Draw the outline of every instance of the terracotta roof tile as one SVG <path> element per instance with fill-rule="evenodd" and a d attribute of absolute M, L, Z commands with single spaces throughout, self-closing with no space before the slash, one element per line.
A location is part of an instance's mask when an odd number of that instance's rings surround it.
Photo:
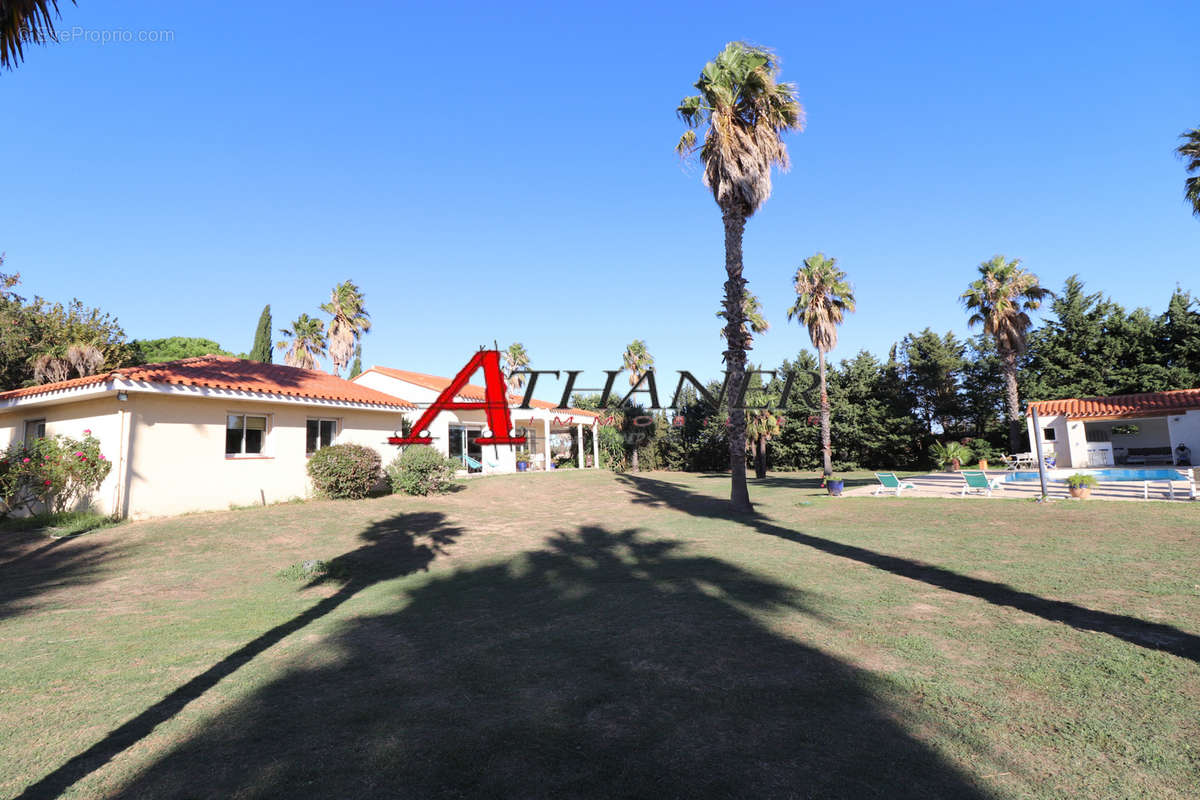
<path fill-rule="evenodd" d="M 374 366 L 367 371 L 377 373 L 439 392 L 445 390 L 451 383 L 453 379 L 444 377 L 379 366 Z M 596 417 L 597 413 L 575 408 L 562 408 L 552 403 L 531 398 L 530 405 L 538 409 L 567 411 L 585 416 Z M 482 401 L 486 399 L 484 387 L 473 384 L 465 384 L 456 396 L 468 400 Z M 523 395 L 508 393 L 509 402 L 517 406 L 523 402 Z"/>
<path fill-rule="evenodd" d="M 1144 393 L 1102 397 L 1052 400 L 1029 403 L 1029 410 L 1037 409 L 1039 415 L 1060 415 L 1072 418 L 1107 417 L 1137 417 L 1152 416 L 1200 408 L 1200 388 L 1182 390 Z"/>
<path fill-rule="evenodd" d="M 275 364 L 266 364 L 224 356 L 208 355 L 176 361 L 122 368 L 108 373 L 8 391 L 0 394 L 0 400 L 14 399 L 103 383 L 111 380 L 122 379 L 130 381 L 276 394 L 299 398 L 358 403 L 394 408 L 415 408 L 412 404 L 404 400 L 323 372 Z"/>

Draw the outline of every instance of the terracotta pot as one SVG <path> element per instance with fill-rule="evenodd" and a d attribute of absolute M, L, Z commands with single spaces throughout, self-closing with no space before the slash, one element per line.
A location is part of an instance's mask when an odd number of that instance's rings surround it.
<path fill-rule="evenodd" d="M 988 463 L 987 459 L 981 458 L 978 462 L 978 468 L 981 470 L 988 470 Z"/>
<path fill-rule="evenodd" d="M 1087 486 L 1080 486 L 1078 487 L 1069 487 L 1069 492 L 1072 497 L 1083 499 L 1087 499 L 1091 493 L 1091 487 Z"/>
<path fill-rule="evenodd" d="M 958 472 L 961 467 L 961 461 L 956 458 L 951 460 L 951 464 L 950 464 L 952 472 Z"/>

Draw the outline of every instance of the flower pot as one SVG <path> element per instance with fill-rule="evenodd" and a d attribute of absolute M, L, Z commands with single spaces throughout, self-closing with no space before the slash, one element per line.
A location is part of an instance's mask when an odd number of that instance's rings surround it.
<path fill-rule="evenodd" d="M 958 472 L 961 467 L 961 461 L 956 458 L 951 460 L 951 472 Z"/>
<path fill-rule="evenodd" d="M 1080 499 L 1087 499 L 1091 493 L 1091 487 L 1087 486 L 1079 486 L 1077 487 L 1069 487 L 1069 492 L 1071 496 Z"/>
<path fill-rule="evenodd" d="M 987 459 L 981 458 L 978 462 L 978 468 L 981 470 L 988 470 L 988 463 Z"/>
<path fill-rule="evenodd" d="M 844 488 L 844 480 L 831 480 L 826 482 L 827 493 L 831 496 L 841 496 Z"/>
<path fill-rule="evenodd" d="M 517 467 L 517 471 L 522 472 L 527 471 L 528 467 L 528 462 L 518 462 L 516 466 Z"/>

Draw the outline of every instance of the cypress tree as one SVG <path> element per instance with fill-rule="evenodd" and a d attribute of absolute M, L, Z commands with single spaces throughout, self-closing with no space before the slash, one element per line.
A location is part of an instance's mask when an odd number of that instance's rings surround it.
<path fill-rule="evenodd" d="M 348 379 L 352 379 L 362 373 L 362 366 L 361 362 L 362 348 L 361 342 L 358 342 L 355 349 L 355 356 L 349 372 Z"/>
<path fill-rule="evenodd" d="M 272 320 L 270 307 L 268 303 L 264 308 L 260 316 L 252 348 L 249 356 L 249 360 L 265 363 L 272 363 L 272 353 L 271 330 Z"/>

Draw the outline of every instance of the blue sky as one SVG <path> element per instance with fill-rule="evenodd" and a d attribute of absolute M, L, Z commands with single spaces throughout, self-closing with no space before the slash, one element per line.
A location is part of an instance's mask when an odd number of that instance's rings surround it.
<path fill-rule="evenodd" d="M 24 65 L 0 75 L 6 157 L 0 207 L 0 247 L 29 294 L 82 299 L 117 315 L 131 337 L 205 336 L 234 351 L 248 350 L 261 306 L 271 302 L 277 328 L 326 299 L 333 283 L 351 277 L 364 289 L 375 325 L 366 342 L 366 362 L 452 375 L 481 343 L 523 341 L 538 368 L 586 369 L 599 380 L 632 338 L 646 339 L 660 370 L 721 371 L 717 311 L 724 275 L 720 214 L 695 170 L 682 167 L 671 149 L 682 130 L 672 111 L 707 61 L 730 39 L 745 39 L 775 48 L 808 113 L 808 129 L 788 140 L 794 166 L 746 229 L 746 274 L 773 324 L 750 357 L 773 365 L 808 344 L 803 330 L 786 319 L 795 267 L 816 250 L 836 256 L 856 287 L 859 311 L 845 322 L 835 359 L 865 348 L 882 355 L 894 340 L 920 328 L 967 330 L 957 297 L 980 262 L 999 252 L 1019 258 L 1054 289 L 1071 273 L 1128 305 L 1162 309 L 1176 283 L 1200 294 L 1200 224 L 1182 203 L 1183 165 L 1171 152 L 1182 130 L 1200 125 L 1200 59 L 1192 37 L 1200 22 L 1196 3 L 755 4 L 443 4 L 353 3 L 332 17 L 327 4 L 79 0 L 62 6 L 61 31 L 171 31 L 171 42 L 97 44 L 83 36 L 28 52 Z"/>

